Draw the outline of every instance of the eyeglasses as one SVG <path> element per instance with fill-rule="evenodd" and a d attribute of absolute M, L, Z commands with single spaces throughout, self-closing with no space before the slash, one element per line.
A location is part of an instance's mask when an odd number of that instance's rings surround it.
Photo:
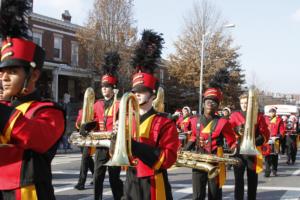
<path fill-rule="evenodd" d="M 206 99 L 204 103 L 208 105 L 216 106 L 219 104 L 215 101 L 210 99 L 207 99 L 207 101 Z"/>

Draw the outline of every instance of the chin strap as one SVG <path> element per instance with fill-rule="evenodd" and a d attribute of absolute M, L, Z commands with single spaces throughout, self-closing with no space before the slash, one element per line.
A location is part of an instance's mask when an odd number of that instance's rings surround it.
<path fill-rule="evenodd" d="M 27 94 L 28 90 L 28 86 L 29 80 L 31 77 L 33 69 L 30 67 L 28 73 L 26 73 L 25 80 L 24 80 L 22 89 L 20 90 L 16 96 L 17 97 L 25 96 Z"/>

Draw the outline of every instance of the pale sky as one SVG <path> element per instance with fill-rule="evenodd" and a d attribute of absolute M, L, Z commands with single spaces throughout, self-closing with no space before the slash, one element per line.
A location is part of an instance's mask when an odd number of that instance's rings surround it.
<path fill-rule="evenodd" d="M 258 86 L 266 90 L 274 92 L 295 93 L 300 94 L 300 6 L 300 1 L 296 0 L 283 1 L 283 0 L 211 0 L 222 13 L 222 18 L 227 21 L 236 25 L 235 29 L 226 30 L 228 34 L 232 34 L 235 46 L 240 46 L 239 54 L 241 54 L 240 61 L 246 75 L 246 80 L 248 84 L 255 82 Z M 134 18 L 137 22 L 137 26 L 140 32 L 145 28 L 149 28 L 153 29 L 157 32 L 163 33 L 165 41 L 165 47 L 163 50 L 163 57 L 174 51 L 173 43 L 181 32 L 184 24 L 183 16 L 188 16 L 188 12 L 192 9 L 195 0 L 134 0 Z M 60 19 L 63 11 L 67 9 L 72 16 L 72 22 L 81 25 L 87 20 L 88 11 L 92 8 L 93 0 L 34 0 L 34 12 L 55 18 Z"/>

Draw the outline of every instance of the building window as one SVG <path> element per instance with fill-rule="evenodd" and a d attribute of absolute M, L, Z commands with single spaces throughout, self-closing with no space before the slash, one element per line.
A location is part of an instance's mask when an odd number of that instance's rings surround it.
<path fill-rule="evenodd" d="M 53 54 L 55 59 L 57 59 L 61 60 L 62 58 L 62 37 L 59 37 L 55 36 L 54 39 L 54 54 Z"/>
<path fill-rule="evenodd" d="M 33 42 L 40 46 L 42 46 L 42 33 L 37 32 L 33 32 Z"/>
<path fill-rule="evenodd" d="M 71 65 L 74 66 L 78 66 L 78 43 L 73 41 L 72 40 L 71 47 Z"/>

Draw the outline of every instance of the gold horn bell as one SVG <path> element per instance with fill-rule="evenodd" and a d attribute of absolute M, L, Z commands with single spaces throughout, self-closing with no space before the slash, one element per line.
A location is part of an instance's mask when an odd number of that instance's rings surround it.
<path fill-rule="evenodd" d="M 240 154 L 247 155 L 256 155 L 260 154 L 256 147 L 255 142 L 255 124 L 257 123 L 258 107 L 257 91 L 252 86 L 249 90 L 248 99 L 247 111 L 246 118 L 244 133 L 242 136 L 242 139 L 240 147 Z"/>
<path fill-rule="evenodd" d="M 137 138 L 139 138 L 139 126 L 140 122 L 139 115 L 139 104 L 134 94 L 132 93 L 125 93 L 122 97 L 120 102 L 119 109 L 118 131 L 117 132 L 116 144 L 113 153 L 111 160 L 105 165 L 112 166 L 130 166 L 136 164 L 133 159 L 131 148 L 131 141 L 133 134 Z M 135 127 L 133 130 L 133 124 Z"/>

